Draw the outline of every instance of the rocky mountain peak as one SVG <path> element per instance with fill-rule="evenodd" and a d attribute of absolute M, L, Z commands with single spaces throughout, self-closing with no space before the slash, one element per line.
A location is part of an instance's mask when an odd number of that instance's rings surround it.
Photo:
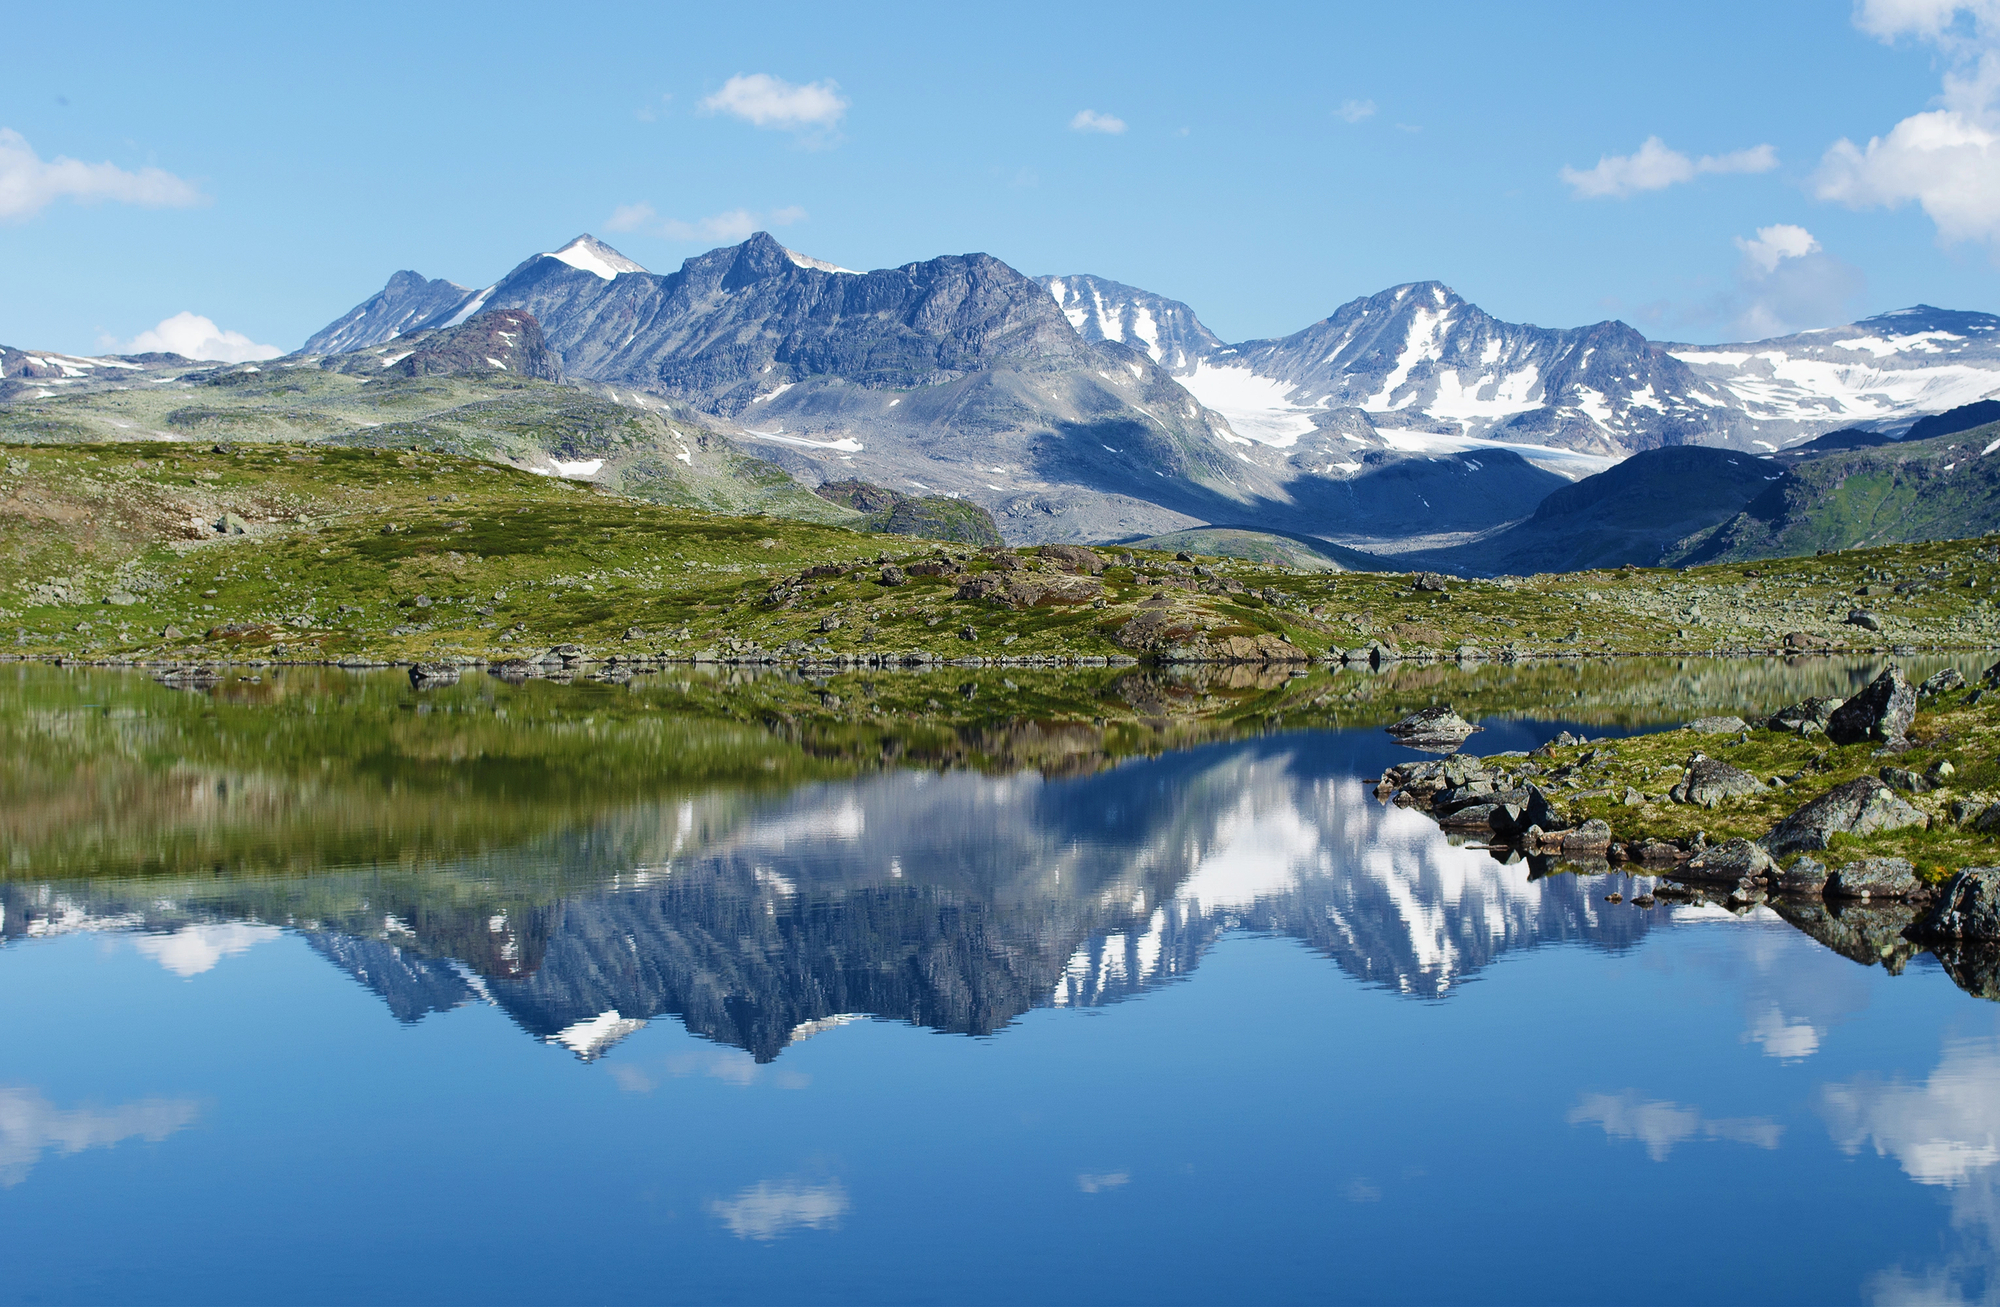
<path fill-rule="evenodd" d="M 585 232 L 565 245 L 545 256 L 559 260 L 582 271 L 590 272 L 608 281 L 623 273 L 645 273 L 648 269 Z"/>

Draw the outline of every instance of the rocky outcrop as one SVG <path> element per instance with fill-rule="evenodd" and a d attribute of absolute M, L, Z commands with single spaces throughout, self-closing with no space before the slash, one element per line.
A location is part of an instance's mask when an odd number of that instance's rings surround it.
<path fill-rule="evenodd" d="M 956 597 L 960 600 L 985 603 L 1018 610 L 1042 606 L 1087 604 L 1104 596 L 1102 584 L 1087 579 L 1022 572 L 990 572 L 970 578 L 957 588 Z"/>
<path fill-rule="evenodd" d="M 1892 665 L 1859 693 L 1846 701 L 1830 715 L 1826 727 L 1829 740 L 1841 745 L 1871 741 L 1886 744 L 1903 742 L 1914 719 L 1918 695 L 1899 668 Z"/>
<path fill-rule="evenodd" d="M 1753 842 L 1743 838 L 1736 838 L 1704 851 L 1681 865 L 1675 874 L 1678 878 L 1717 883 L 1738 883 L 1765 878 L 1777 869 L 1769 853 Z"/>
<path fill-rule="evenodd" d="M 1438 751 L 1455 750 L 1472 734 L 1482 729 L 1459 716 L 1449 705 L 1437 705 L 1410 714 L 1384 729 L 1407 747 Z"/>
<path fill-rule="evenodd" d="M 456 326 L 442 329 L 424 338 L 409 355 L 382 371 L 389 374 L 414 377 L 468 373 L 486 375 L 497 371 L 549 381 L 563 381 L 564 371 L 560 357 L 547 345 L 539 321 L 529 312 L 512 309 L 482 313 Z"/>
<path fill-rule="evenodd" d="M 1834 834 L 1860 834 L 1928 825 L 1927 816 L 1895 795 L 1890 788 L 1874 777 L 1863 777 L 1838 786 L 1788 815 L 1759 842 L 1773 856 L 1826 849 Z"/>
<path fill-rule="evenodd" d="M 1973 867 L 1960 870 L 1940 895 L 1933 909 L 1911 927 L 1912 938 L 1936 941 L 1970 941 L 2000 947 L 2000 867 Z"/>

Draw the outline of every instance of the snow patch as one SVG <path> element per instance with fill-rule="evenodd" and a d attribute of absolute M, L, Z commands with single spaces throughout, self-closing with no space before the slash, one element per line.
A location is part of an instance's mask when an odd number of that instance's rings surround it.
<path fill-rule="evenodd" d="M 1284 448 L 1295 445 L 1300 437 L 1314 431 L 1309 409 L 1292 403 L 1288 397 L 1294 388 L 1277 379 L 1261 376 L 1243 365 L 1219 366 L 1200 361 L 1192 374 L 1178 379 L 1204 405 L 1222 414 L 1239 436 L 1271 447 Z"/>

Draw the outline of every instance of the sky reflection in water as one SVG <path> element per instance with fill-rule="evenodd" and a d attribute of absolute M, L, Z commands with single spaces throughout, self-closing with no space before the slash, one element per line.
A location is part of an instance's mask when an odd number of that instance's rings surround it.
<path fill-rule="evenodd" d="M 241 875 L 0 881 L 0 1220 L 19 1249 L 10 1288 L 21 1300 L 880 1300 L 1979 1301 L 1990 1297 L 2000 1220 L 2000 1008 L 1964 994 L 1922 954 L 1899 975 L 1841 956 L 1873 927 L 1854 918 L 1605 903 L 1628 878 L 1544 877 L 1445 841 L 1425 818 L 1375 803 L 1363 778 L 1396 752 L 1370 730 L 1274 735 L 1172 752 L 1076 777 L 890 770 L 754 790 L 729 785 L 619 801 L 516 839 L 453 842 L 416 859 Z"/>

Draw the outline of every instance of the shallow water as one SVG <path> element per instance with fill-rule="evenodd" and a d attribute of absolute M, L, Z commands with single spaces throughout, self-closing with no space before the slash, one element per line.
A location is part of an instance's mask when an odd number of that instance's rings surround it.
<path fill-rule="evenodd" d="M 9 1298 L 25 1301 L 1214 1301 L 1982 1301 L 2000 1287 L 2000 1006 L 1964 994 L 1928 955 L 1881 954 L 1882 923 L 1823 911 L 1632 906 L 1644 879 L 1545 875 L 1448 841 L 1424 817 L 1375 802 L 1372 776 L 1406 754 L 1372 726 L 1228 731 L 1168 748 L 1108 725 L 925 727 L 853 736 L 668 713 L 648 687 L 465 684 L 425 697 L 390 676 L 266 675 L 190 695 L 127 676 L 23 669 L 0 679 L 0 1226 L 10 1233 Z M 1525 747 L 1562 729 L 1638 730 L 1866 674 L 1865 666 L 1656 670 L 1660 707 L 1608 669 L 1555 712 L 1495 701 L 1473 748 Z M 1499 693 L 1491 669 L 1447 690 L 1456 702 Z"/>

